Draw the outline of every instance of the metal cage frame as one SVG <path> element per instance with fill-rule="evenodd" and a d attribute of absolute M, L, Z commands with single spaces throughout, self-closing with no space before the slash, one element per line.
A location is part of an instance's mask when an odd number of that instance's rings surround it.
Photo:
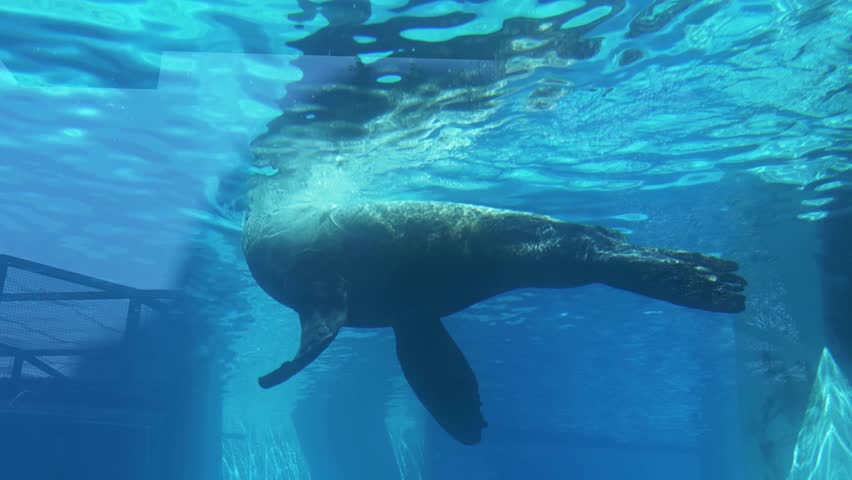
<path fill-rule="evenodd" d="M 164 311 L 168 302 L 176 297 L 177 293 L 171 290 L 143 290 L 114 283 L 8 255 L 0 255 L 0 304 L 7 302 L 75 300 L 128 300 L 128 307 L 124 325 L 124 343 L 130 341 L 138 330 L 141 316 L 141 307 L 144 305 L 158 312 Z M 91 352 L 79 349 L 46 349 L 26 350 L 0 342 L 0 357 L 13 357 L 12 371 L 8 380 L 15 384 L 23 382 L 22 372 L 25 362 L 57 380 L 62 381 L 68 380 L 66 376 L 38 357 L 45 356 L 75 356 L 84 355 Z M 5 293 L 4 289 L 9 268 L 14 268 L 23 271 L 85 287 L 87 291 Z"/>

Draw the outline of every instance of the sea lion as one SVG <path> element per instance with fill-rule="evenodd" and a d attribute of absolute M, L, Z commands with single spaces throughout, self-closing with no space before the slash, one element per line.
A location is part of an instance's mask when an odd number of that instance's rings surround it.
<path fill-rule="evenodd" d="M 424 406 L 447 432 L 464 444 L 479 443 L 484 426 L 476 377 L 464 356 L 439 320 L 496 294 L 519 288 L 570 288 L 597 282 L 677 304 L 709 311 L 734 313 L 744 310 L 744 279 L 733 272 L 739 267 L 735 262 L 698 253 L 632 245 L 623 234 L 605 227 L 565 222 L 545 216 L 457 203 L 400 201 L 369 203 L 333 208 L 293 218 L 282 215 L 248 215 L 243 234 L 243 249 L 249 267 L 258 284 L 277 301 L 294 309 L 301 318 L 301 340 L 297 356 L 258 380 L 264 389 L 280 384 L 307 366 L 332 342 L 341 327 L 392 327 L 396 336 L 397 354 L 405 377 Z"/>

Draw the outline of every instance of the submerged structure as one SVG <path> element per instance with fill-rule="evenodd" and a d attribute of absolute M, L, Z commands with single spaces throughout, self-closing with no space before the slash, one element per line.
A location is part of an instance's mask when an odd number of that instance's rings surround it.
<path fill-rule="evenodd" d="M 0 461 L 4 478 L 46 479 L 50 478 L 125 479 L 129 480 L 195 478 L 196 473 L 205 471 L 214 479 L 220 467 L 214 446 L 219 444 L 215 405 L 219 398 L 202 388 L 204 380 L 188 356 L 192 350 L 193 335 L 187 335 L 187 322 L 172 313 L 179 301 L 176 292 L 165 290 L 140 290 L 13 257 L 0 254 L 0 432 Z"/>
<path fill-rule="evenodd" d="M 825 479 L 827 480 L 852 478 L 852 387 L 835 361 L 827 348 L 822 355 L 809 404 L 794 453 L 794 458 L 789 480 Z"/>
<path fill-rule="evenodd" d="M 847 209 L 835 209 L 823 225 L 823 280 L 825 344 L 811 392 L 808 405 L 795 448 L 793 461 L 788 480 L 811 479 L 824 479 L 828 480 L 852 478 L 852 298 L 852 211 Z M 837 205 L 849 205 L 852 192 L 848 188 L 837 193 L 841 200 Z"/>

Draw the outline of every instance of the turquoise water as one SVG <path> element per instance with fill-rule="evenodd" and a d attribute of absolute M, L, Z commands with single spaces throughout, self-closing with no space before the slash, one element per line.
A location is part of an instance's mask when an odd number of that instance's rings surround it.
<path fill-rule="evenodd" d="M 838 351 L 848 345 L 830 322 L 849 298 L 848 226 L 852 105 L 849 94 L 850 2 L 686 1 L 284 1 L 4 2 L 0 9 L 0 228 L 0 252 L 139 288 L 171 288 L 187 293 L 192 342 L 191 364 L 216 379 L 175 395 L 198 395 L 222 410 L 214 413 L 221 452 L 186 446 L 198 478 L 246 479 L 629 478 L 726 479 L 841 478 L 851 463 L 848 408 L 814 409 L 821 389 L 842 385 L 843 368 L 826 366 L 825 344 Z M 298 345 L 298 317 L 266 296 L 250 277 L 238 244 L 251 179 L 272 183 L 274 205 L 322 207 L 377 200 L 443 200 L 522 210 L 617 228 L 637 243 L 694 250 L 737 260 L 749 282 L 747 311 L 735 316 L 695 311 L 600 286 L 561 291 L 524 289 L 490 299 L 448 319 L 446 325 L 476 370 L 488 425 L 480 446 L 463 448 L 443 433 L 414 398 L 395 360 L 393 336 L 386 330 L 346 330 L 316 362 L 290 382 L 270 391 L 258 389 L 255 379 L 289 357 Z M 37 464 L 10 471 L 11 479 L 37 478 Z M 827 398 L 848 404 L 848 384 Z M 848 377 L 850 353 L 835 352 Z M 814 439 L 830 438 L 831 449 L 819 450 Z"/>

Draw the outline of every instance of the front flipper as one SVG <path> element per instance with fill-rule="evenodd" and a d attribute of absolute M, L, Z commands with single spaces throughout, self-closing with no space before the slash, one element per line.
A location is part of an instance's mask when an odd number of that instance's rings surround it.
<path fill-rule="evenodd" d="M 463 444 L 470 445 L 478 443 L 481 439 L 481 430 L 487 425 L 480 411 L 481 404 L 477 381 L 471 368 L 463 354 L 445 329 L 440 320 L 436 319 L 409 319 L 394 326 L 397 354 L 404 374 L 419 400 L 443 428 L 451 435 Z"/>
<path fill-rule="evenodd" d="M 290 361 L 285 362 L 276 370 L 259 378 L 259 385 L 264 388 L 269 388 L 284 382 L 297 373 L 319 356 L 333 340 L 347 319 L 346 309 L 325 309 L 314 309 L 300 314 L 301 332 L 300 347 L 295 357 Z"/>

